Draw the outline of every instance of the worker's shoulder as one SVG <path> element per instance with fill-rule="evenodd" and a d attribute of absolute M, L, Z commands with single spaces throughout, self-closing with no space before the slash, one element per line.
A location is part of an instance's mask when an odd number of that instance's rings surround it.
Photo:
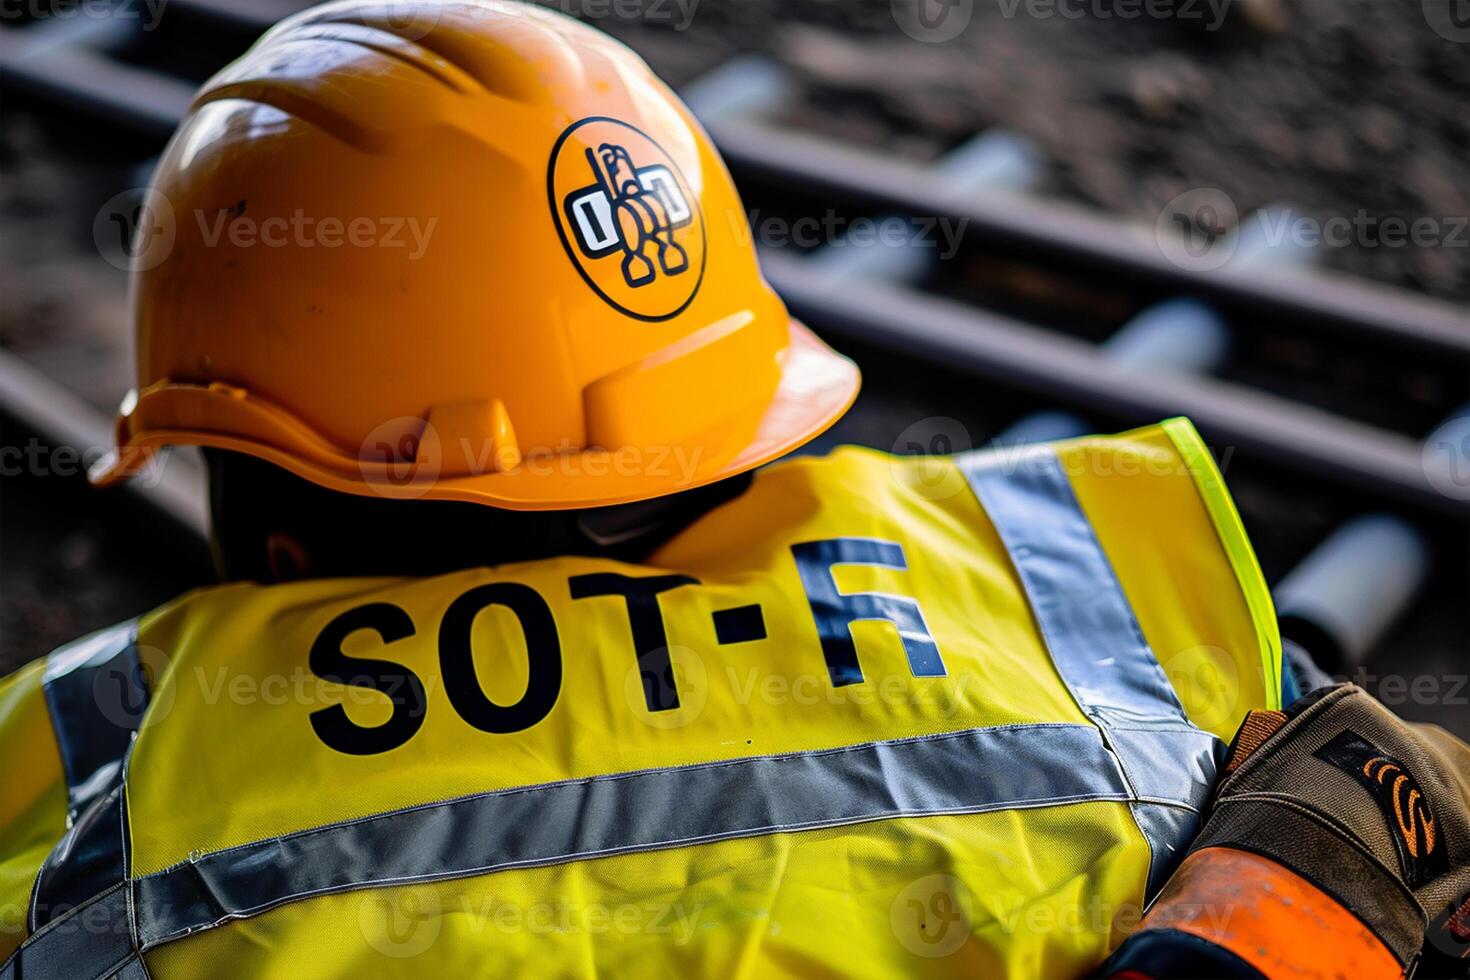
<path fill-rule="evenodd" d="M 916 454 L 884 451 L 858 445 L 841 445 L 822 455 L 803 455 L 790 457 L 761 470 L 755 488 L 766 493 L 787 493 L 801 488 L 815 495 L 834 497 L 854 496 L 870 500 L 880 499 L 886 494 L 911 494 L 917 491 L 928 497 L 933 497 L 931 483 L 944 480 L 952 473 L 963 484 L 963 476 L 957 464 L 960 457 L 946 453 Z"/>
<path fill-rule="evenodd" d="M 137 622 L 135 618 L 98 629 L 61 644 L 5 676 L 0 678 L 0 714 L 4 713 L 3 704 L 8 694 L 25 689 L 43 686 L 58 677 L 76 671 L 93 669 L 109 660 L 119 651 L 135 643 Z"/>
<path fill-rule="evenodd" d="M 706 515 L 695 526 L 700 530 L 734 525 L 742 535 L 780 535 L 827 520 L 854 521 L 864 513 L 876 519 L 886 514 L 894 518 L 903 513 L 923 510 L 969 492 L 964 477 L 951 457 L 900 455 L 860 446 L 842 445 L 823 455 L 798 455 L 763 468 L 747 491 Z"/>
<path fill-rule="evenodd" d="M 135 631 L 141 642 L 157 644 L 165 638 L 207 627 L 246 632 L 266 631 L 271 622 L 296 610 L 305 610 L 325 604 L 388 592 L 396 585 L 417 580 L 393 577 L 311 579 L 269 585 L 248 581 L 224 583 L 193 589 L 135 619 Z"/>
<path fill-rule="evenodd" d="M 900 437 L 891 451 L 844 444 L 823 455 L 796 455 L 762 469 L 759 480 L 786 485 L 804 483 L 832 488 L 836 493 L 855 486 L 873 492 L 887 487 L 900 492 L 918 491 L 925 497 L 936 498 L 935 486 L 958 478 L 963 483 L 981 469 L 999 469 L 1004 472 L 1023 471 L 1035 458 L 1057 458 L 1062 472 L 1075 481 L 1080 477 L 1151 477 L 1184 475 L 1199 483 L 1216 477 L 1208 448 L 1189 419 L 1176 418 L 1115 434 L 1089 435 L 1047 443 L 973 445 L 970 432 L 953 419 L 938 420 L 914 438 Z M 1116 462 L 1099 464 L 1103 458 Z"/>

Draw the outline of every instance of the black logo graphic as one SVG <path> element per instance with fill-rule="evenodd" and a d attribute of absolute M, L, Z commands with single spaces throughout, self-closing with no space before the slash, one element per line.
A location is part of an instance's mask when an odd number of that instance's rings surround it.
<path fill-rule="evenodd" d="M 1398 854 L 1401 868 L 1410 887 L 1417 888 L 1444 873 L 1448 867 L 1447 849 L 1426 797 L 1417 781 L 1402 762 L 1386 754 L 1351 730 L 1345 730 L 1317 750 L 1314 755 L 1353 776 L 1369 793 L 1385 816 Z"/>
<path fill-rule="evenodd" d="M 622 251 L 621 273 L 628 286 L 636 288 L 652 283 L 659 273 L 676 276 L 689 270 L 688 252 L 674 240 L 673 231 L 692 223 L 693 214 L 683 193 L 668 167 L 658 164 L 635 168 L 629 149 L 616 143 L 602 143 L 595 151 L 588 147 L 584 154 L 597 183 L 570 192 L 562 203 L 581 252 L 590 260 Z"/>
<path fill-rule="evenodd" d="M 601 298 L 627 316 L 648 322 L 664 321 L 682 312 L 693 300 L 702 281 L 707 259 L 706 231 L 696 181 L 691 183 L 685 170 L 699 176 L 697 148 L 677 143 L 674 155 L 636 126 L 608 117 L 588 117 L 567 128 L 553 146 L 548 166 L 548 202 L 562 246 L 581 278 Z"/>

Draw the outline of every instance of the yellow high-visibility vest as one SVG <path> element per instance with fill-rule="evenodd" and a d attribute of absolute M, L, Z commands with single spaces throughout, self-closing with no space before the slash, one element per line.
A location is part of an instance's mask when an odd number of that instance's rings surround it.
<path fill-rule="evenodd" d="M 348 579 L 210 588 L 68 646 L 0 684 L 0 834 L 1 978 L 300 976 L 1076 976 L 1096 966 L 1123 937 L 1196 833 L 1222 746 L 1247 710 L 1281 706 L 1280 648 L 1268 592 L 1214 463 L 1190 423 L 1180 419 L 1120 436 L 952 457 L 895 457 L 855 448 L 766 468 L 746 493 L 695 521 L 641 566 L 565 557 L 420 579 Z"/>

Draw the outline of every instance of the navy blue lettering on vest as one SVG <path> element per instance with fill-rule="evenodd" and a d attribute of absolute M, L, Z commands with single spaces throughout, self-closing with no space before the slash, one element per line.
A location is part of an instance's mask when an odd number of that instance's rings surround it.
<path fill-rule="evenodd" d="M 558 701 L 563 677 L 562 651 L 555 619 L 545 599 L 532 587 L 512 582 L 495 582 L 474 587 L 457 598 L 446 612 L 440 625 L 439 646 L 441 673 L 450 702 L 462 719 L 478 730 L 492 734 L 509 734 L 530 728 L 545 718 Z M 494 606 L 504 606 L 516 617 L 522 631 L 528 663 L 527 687 L 521 698 L 512 705 L 499 705 L 484 694 L 476 670 L 472 640 L 473 623 L 480 612 Z"/>
<path fill-rule="evenodd" d="M 647 709 L 651 713 L 676 709 L 680 704 L 658 596 L 665 591 L 688 585 L 698 585 L 700 580 L 686 575 L 668 575 L 635 577 L 612 572 L 577 575 L 569 579 L 570 594 L 574 600 L 616 595 L 624 600 L 628 616 Z"/>
<path fill-rule="evenodd" d="M 308 657 L 308 666 L 315 675 L 330 682 L 376 691 L 390 700 L 394 708 L 388 720 L 376 726 L 361 726 L 352 721 L 341 703 L 310 713 L 309 724 L 324 745 L 348 755 L 369 755 L 389 751 L 406 743 L 422 727 L 427 711 L 427 694 L 420 678 L 406 667 L 388 660 L 347 656 L 342 650 L 342 643 L 355 632 L 375 632 L 384 645 L 391 645 L 415 635 L 416 630 L 409 613 L 392 603 L 376 602 L 352 608 L 337 616 L 324 627 L 313 642 Z"/>
<path fill-rule="evenodd" d="M 767 630 L 762 607 L 757 603 L 727 609 L 715 610 L 712 614 L 712 621 L 715 629 L 717 644 L 728 645 L 757 641 L 767 638 Z"/>
<path fill-rule="evenodd" d="M 832 570 L 836 565 L 864 565 L 904 570 L 908 568 L 902 547 L 898 543 L 866 538 L 837 538 L 794 544 L 791 549 L 816 625 L 832 683 L 837 687 L 863 682 L 864 677 L 850 629 L 852 623 L 868 621 L 887 621 L 896 627 L 914 677 L 944 676 L 946 672 L 937 644 L 928 629 L 917 601 L 911 597 L 882 593 L 842 593 L 838 589 Z"/>

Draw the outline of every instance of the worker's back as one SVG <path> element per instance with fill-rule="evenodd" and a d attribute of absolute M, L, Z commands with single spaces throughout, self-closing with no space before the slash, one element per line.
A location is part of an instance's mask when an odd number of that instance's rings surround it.
<path fill-rule="evenodd" d="M 33 933 L 15 975 L 104 976 L 141 948 L 150 975 L 575 975 L 1076 974 L 1101 961 L 1190 842 L 1213 778 L 1217 750 L 1249 709 L 1280 707 L 1279 655 L 1267 594 L 1212 463 L 1187 422 L 1118 437 L 960 459 L 895 458 L 859 449 L 764 470 L 745 494 L 701 518 L 640 566 L 570 557 L 420 579 L 348 579 L 212 588 L 71 646 L 0 685 L 0 737 L 27 740 L 17 792 L 0 805 L 0 901 L 27 911 L 0 951 Z"/>

